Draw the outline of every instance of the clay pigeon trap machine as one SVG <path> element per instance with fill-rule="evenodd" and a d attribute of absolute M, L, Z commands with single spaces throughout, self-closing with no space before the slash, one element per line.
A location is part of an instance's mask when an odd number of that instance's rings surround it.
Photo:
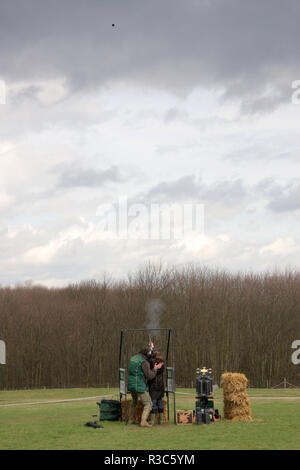
<path fill-rule="evenodd" d="M 214 422 L 220 418 L 218 410 L 214 408 L 214 404 L 213 391 L 214 388 L 212 378 L 212 369 L 208 369 L 205 367 L 196 369 L 196 392 L 195 415 L 195 422 L 198 424 L 209 424 L 210 422 Z"/>

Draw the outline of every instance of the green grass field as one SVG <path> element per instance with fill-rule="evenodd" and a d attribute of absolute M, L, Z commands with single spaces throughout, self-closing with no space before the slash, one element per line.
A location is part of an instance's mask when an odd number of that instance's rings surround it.
<path fill-rule="evenodd" d="M 99 449 L 112 450 L 129 450 L 140 449 L 149 450 L 248 449 L 268 449 L 272 450 L 300 448 L 300 389 L 277 390 L 263 389 L 249 389 L 248 392 L 251 402 L 253 422 L 231 422 L 223 420 L 209 425 L 195 425 L 177 426 L 172 423 L 155 426 L 150 429 L 143 429 L 136 425 L 128 425 L 118 422 L 101 422 L 103 429 L 93 429 L 83 425 L 88 421 L 93 421 L 99 419 L 99 409 L 96 403 L 101 397 L 117 394 L 118 389 L 89 389 L 42 390 L 26 391 L 0 391 L 0 450 L 8 449 L 19 450 L 28 449 L 53 450 L 57 449 L 74 450 L 95 450 Z M 176 409 L 193 409 L 195 404 L 194 389 L 178 389 L 176 396 Z M 215 392 L 215 405 L 222 415 L 223 408 L 222 399 L 222 390 Z M 53 400 L 62 400 L 54 404 Z M 172 408 L 170 413 L 173 418 Z"/>

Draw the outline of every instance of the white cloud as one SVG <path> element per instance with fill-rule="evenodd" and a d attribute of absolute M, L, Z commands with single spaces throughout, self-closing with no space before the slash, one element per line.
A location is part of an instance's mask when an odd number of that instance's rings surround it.
<path fill-rule="evenodd" d="M 9 207 L 14 201 L 14 197 L 11 195 L 6 193 L 0 192 L 0 210 Z"/>
<path fill-rule="evenodd" d="M 62 288 L 67 286 L 72 283 L 72 279 L 66 279 L 52 278 L 48 278 L 46 279 L 38 279 L 32 282 L 32 285 L 39 286 L 41 286 L 49 288 Z"/>
<path fill-rule="evenodd" d="M 181 240 L 171 245 L 175 248 L 188 254 L 189 255 L 193 255 L 197 257 L 198 261 L 204 261 L 212 259 L 216 257 L 221 253 L 226 251 L 230 242 L 230 237 L 225 234 L 220 234 L 214 237 L 210 236 L 200 235 L 196 233 L 192 233 Z"/>
<path fill-rule="evenodd" d="M 74 225 L 63 230 L 58 233 L 56 238 L 51 240 L 45 244 L 32 247 L 24 253 L 23 258 L 25 263 L 36 265 L 43 264 L 50 264 L 56 256 L 62 251 L 72 248 L 72 242 L 78 240 L 86 244 L 88 244 L 100 238 L 99 235 L 94 224 L 88 223 L 83 227 L 78 225 Z M 84 223 L 84 219 L 80 221 Z"/>
<path fill-rule="evenodd" d="M 46 264 L 52 261 L 53 257 L 59 252 L 60 248 L 64 246 L 64 242 L 61 240 L 52 240 L 48 244 L 35 247 L 30 249 L 24 253 L 23 259 L 25 263 L 33 264 Z"/>
<path fill-rule="evenodd" d="M 294 241 L 292 237 L 285 237 L 287 238 L 278 237 L 275 241 L 269 244 L 262 247 L 259 251 L 260 254 L 267 253 L 274 255 L 284 255 L 294 253 L 300 251 L 300 246 Z"/>
<path fill-rule="evenodd" d="M 40 230 L 32 225 L 30 224 L 23 224 L 25 225 L 17 226 L 11 226 L 7 227 L 7 237 L 10 239 L 14 239 L 19 236 L 23 237 L 25 233 L 33 236 L 37 236 L 40 232 Z"/>

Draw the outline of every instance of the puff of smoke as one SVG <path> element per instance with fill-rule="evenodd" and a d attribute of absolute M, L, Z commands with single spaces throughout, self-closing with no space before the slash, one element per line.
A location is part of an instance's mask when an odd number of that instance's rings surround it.
<path fill-rule="evenodd" d="M 149 332 L 151 336 L 156 336 L 160 333 L 159 332 L 154 330 L 161 327 L 160 326 L 161 315 L 164 309 L 164 304 L 162 300 L 160 299 L 155 298 L 148 301 L 145 308 L 146 312 L 146 323 L 145 321 L 146 326 L 145 327 L 151 331 Z"/>

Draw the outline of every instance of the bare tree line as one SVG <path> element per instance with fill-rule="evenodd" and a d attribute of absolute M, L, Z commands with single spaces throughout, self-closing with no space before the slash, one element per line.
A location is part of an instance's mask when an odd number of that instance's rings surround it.
<path fill-rule="evenodd" d="M 176 339 L 176 385 L 192 386 L 196 368 L 204 365 L 213 368 L 216 383 L 224 371 L 244 372 L 248 378 L 251 386 L 261 387 L 272 386 L 286 378 L 292 383 L 300 386 L 300 367 L 291 363 L 291 343 L 300 336 L 300 272 L 291 271 L 256 274 L 242 273 L 236 274 L 189 265 L 183 268 L 164 268 L 148 265 L 129 275 L 124 281 L 108 279 L 82 282 L 58 289 L 49 289 L 38 286 L 0 287 L 0 338 L 5 341 L 7 350 L 7 364 L 0 366 L 0 389 L 14 389 L 52 387 L 118 386 L 118 361 L 120 332 L 121 328 L 144 328 L 150 323 L 146 305 L 154 299 L 159 301 L 161 312 L 155 314 L 160 328 L 174 328 Z"/>

